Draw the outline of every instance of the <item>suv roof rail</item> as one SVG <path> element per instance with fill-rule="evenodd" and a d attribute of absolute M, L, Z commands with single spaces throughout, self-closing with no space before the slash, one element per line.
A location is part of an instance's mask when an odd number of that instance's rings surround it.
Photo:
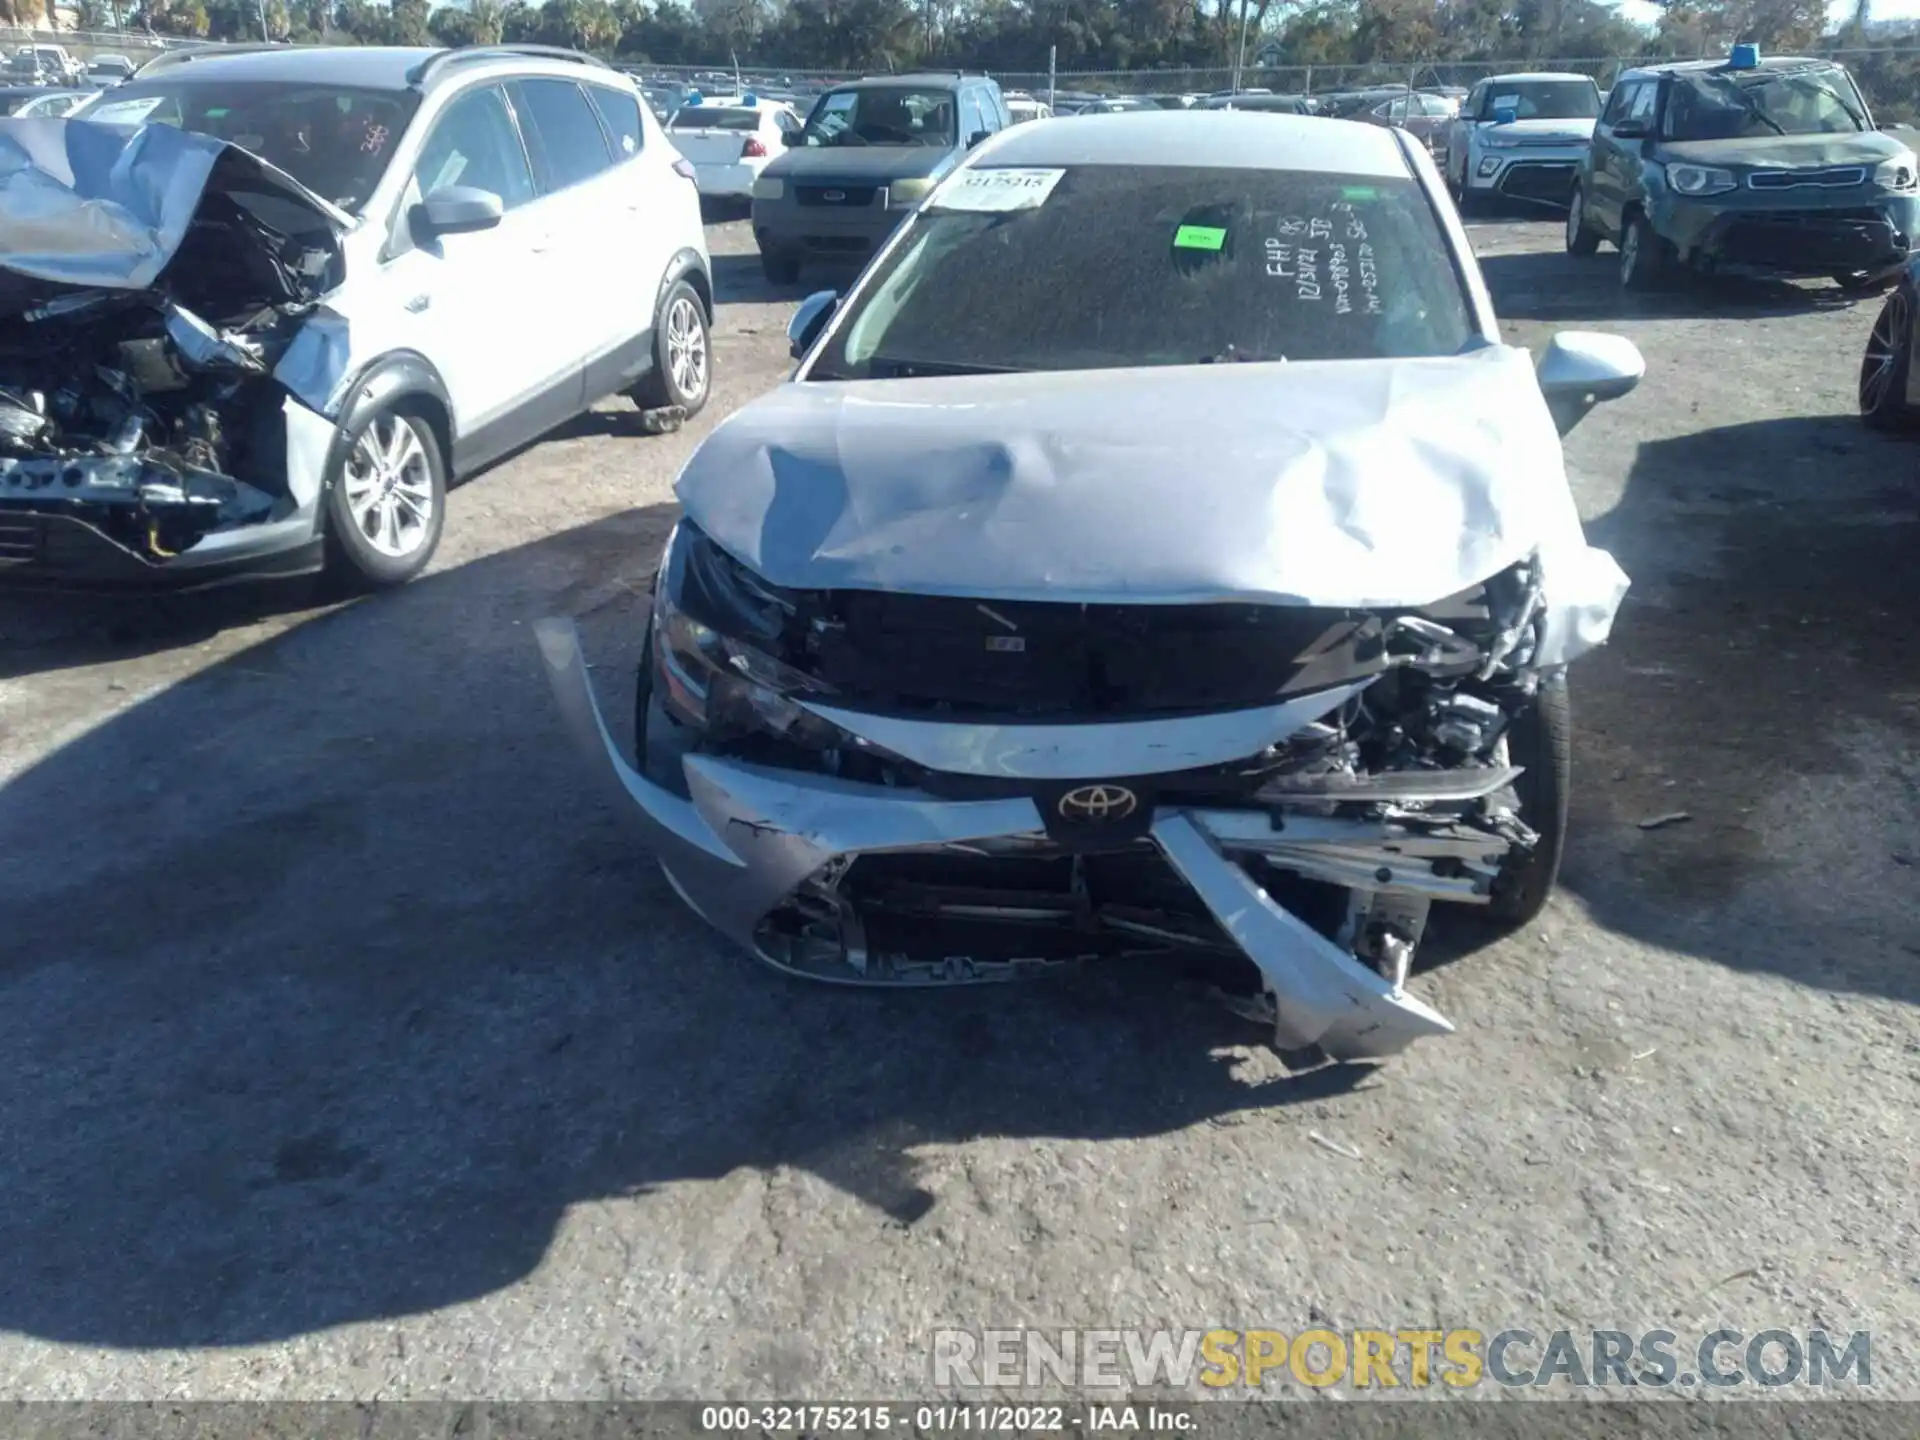
<path fill-rule="evenodd" d="M 503 43 L 486 45 L 479 44 L 439 50 L 418 63 L 409 70 L 406 78 L 410 85 L 419 86 L 448 65 L 471 61 L 509 58 L 514 56 L 564 60 L 614 71 L 610 62 L 586 52 L 563 47 L 528 43 Z"/>
<path fill-rule="evenodd" d="M 296 48 L 282 42 L 261 42 L 239 43 L 206 42 L 173 47 L 160 51 L 138 68 L 137 73 L 146 75 L 208 56 L 265 52 Z"/>

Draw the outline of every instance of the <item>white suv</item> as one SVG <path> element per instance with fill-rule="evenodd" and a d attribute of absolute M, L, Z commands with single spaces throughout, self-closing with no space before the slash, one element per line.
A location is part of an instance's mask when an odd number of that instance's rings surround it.
<path fill-rule="evenodd" d="M 0 135 L 45 172 L 29 228 L 0 201 L 0 585 L 197 586 L 240 577 L 331 570 L 359 586 L 399 584 L 424 568 L 441 535 L 446 485 L 618 391 L 647 409 L 693 414 L 709 396 L 712 281 L 691 167 L 669 145 L 629 79 L 589 57 L 525 46 L 459 49 L 231 47 L 166 54 L 64 124 L 97 129 L 87 140 L 0 123 Z M 33 236 L 32 251 L 10 252 L 8 230 Z"/>

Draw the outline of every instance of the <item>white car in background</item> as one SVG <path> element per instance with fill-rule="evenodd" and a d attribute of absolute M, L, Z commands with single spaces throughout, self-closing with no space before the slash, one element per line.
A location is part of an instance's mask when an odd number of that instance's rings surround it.
<path fill-rule="evenodd" d="M 1602 102 L 1594 79 L 1578 73 L 1538 72 L 1495 76 L 1478 82 L 1461 105 L 1459 116 L 1447 124 L 1444 141 L 1434 141 L 1449 188 L 1463 212 L 1495 196 L 1564 206 L 1571 198 L 1577 166 L 1587 155 Z"/>
<path fill-rule="evenodd" d="M 1016 92 L 1003 97 L 1013 124 L 1054 117 L 1051 107 L 1029 95 Z"/>
<path fill-rule="evenodd" d="M 697 188 L 702 198 L 750 200 L 754 183 L 769 163 L 802 130 L 802 121 L 789 104 L 759 98 L 751 94 L 710 98 L 694 94 L 666 123 L 669 141 L 694 168 Z"/>

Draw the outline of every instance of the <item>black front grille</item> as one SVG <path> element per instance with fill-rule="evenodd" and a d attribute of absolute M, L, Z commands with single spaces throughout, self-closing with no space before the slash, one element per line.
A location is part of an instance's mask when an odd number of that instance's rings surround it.
<path fill-rule="evenodd" d="M 42 527 L 39 521 L 29 518 L 0 516 L 0 564 L 32 562 L 39 556 Z"/>
<path fill-rule="evenodd" d="M 797 185 L 794 189 L 798 203 L 807 206 L 829 206 L 837 208 L 865 207 L 873 204 L 878 187 Z"/>
<path fill-rule="evenodd" d="M 1758 190 L 1775 190 L 1806 186 L 1841 188 L 1855 186 L 1865 182 L 1867 173 L 1863 166 L 1842 166 L 1810 169 L 1757 171 L 1750 174 L 1747 181 L 1749 187 Z"/>
<path fill-rule="evenodd" d="M 1125 718 L 1250 707 L 1274 703 L 1301 668 L 1296 658 L 1346 615 L 1342 611 L 1237 604 L 1117 606 L 995 601 L 844 591 L 835 597 L 839 622 L 818 635 L 816 670 L 839 691 L 836 703 L 889 712 L 1026 717 Z"/>
<path fill-rule="evenodd" d="M 1497 187 L 1502 193 L 1515 198 L 1553 202 L 1564 204 L 1570 200 L 1576 167 L 1570 163 L 1522 162 L 1509 166 Z"/>
<path fill-rule="evenodd" d="M 1730 264 L 1793 269 L 1826 270 L 1862 269 L 1906 256 L 1907 240 L 1877 210 L 1788 212 L 1738 217 L 1729 223 L 1719 242 L 1720 258 Z"/>

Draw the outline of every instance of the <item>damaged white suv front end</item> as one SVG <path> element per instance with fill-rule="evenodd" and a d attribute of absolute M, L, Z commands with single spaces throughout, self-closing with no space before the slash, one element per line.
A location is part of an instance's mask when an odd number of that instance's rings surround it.
<path fill-rule="evenodd" d="M 1465 243 L 1431 200 L 1439 176 L 1392 131 L 1253 116 L 1263 135 L 1299 144 L 1273 198 L 1236 176 L 1250 214 L 1180 207 L 1226 187 L 1185 163 L 1152 169 L 1162 131 L 1198 118 L 1194 142 L 1231 154 L 1249 116 L 1100 116 L 1058 138 L 1024 126 L 971 166 L 1011 163 L 1000 149 L 1067 146 L 1089 171 L 1020 169 L 1018 199 L 921 219 L 879 259 L 822 335 L 825 296 L 796 321 L 806 358 L 794 380 L 730 418 L 695 452 L 676 488 L 686 510 L 658 574 L 636 700 L 637 766 L 602 722 L 571 621 L 543 620 L 537 634 L 568 728 L 625 798 L 679 895 L 708 921 L 780 970 L 836 983 L 905 986 L 989 982 L 1122 955 L 1240 961 L 1250 1006 L 1272 1023 L 1275 1048 L 1347 1060 L 1387 1055 L 1452 1026 L 1408 984 L 1432 902 L 1453 902 L 1523 923 L 1547 901 L 1566 824 L 1567 663 L 1606 639 L 1629 582 L 1608 554 L 1587 546 L 1561 461 L 1559 435 L 1596 402 L 1630 390 L 1641 372 L 1633 347 L 1605 336 L 1560 336 L 1540 363 L 1498 342 L 1478 279 L 1447 311 L 1312 312 L 1340 347 L 1423 344 L 1443 353 L 1316 360 L 1061 366 L 917 358 L 951 334 L 975 356 L 1057 343 L 1018 317 L 1064 285 L 1084 234 L 1114 237 L 1089 264 L 1191 297 L 1189 279 L 1271 297 L 1273 240 L 1232 255 L 1230 235 L 1278 231 L 1316 204 L 1347 226 L 1363 202 L 1377 238 L 1398 222 L 1421 244 Z M 978 327 L 951 298 L 1009 273 L 1033 281 Z M 1291 270 L 1275 323 L 1311 344 Z M 1064 343 L 1080 354 L 1116 327 L 1088 317 Z M 1243 298 L 1223 289 L 1209 328 L 1242 324 Z M 1038 174 L 1059 212 L 1023 230 Z M 1456 285 L 1443 250 L 1418 284 Z"/>

